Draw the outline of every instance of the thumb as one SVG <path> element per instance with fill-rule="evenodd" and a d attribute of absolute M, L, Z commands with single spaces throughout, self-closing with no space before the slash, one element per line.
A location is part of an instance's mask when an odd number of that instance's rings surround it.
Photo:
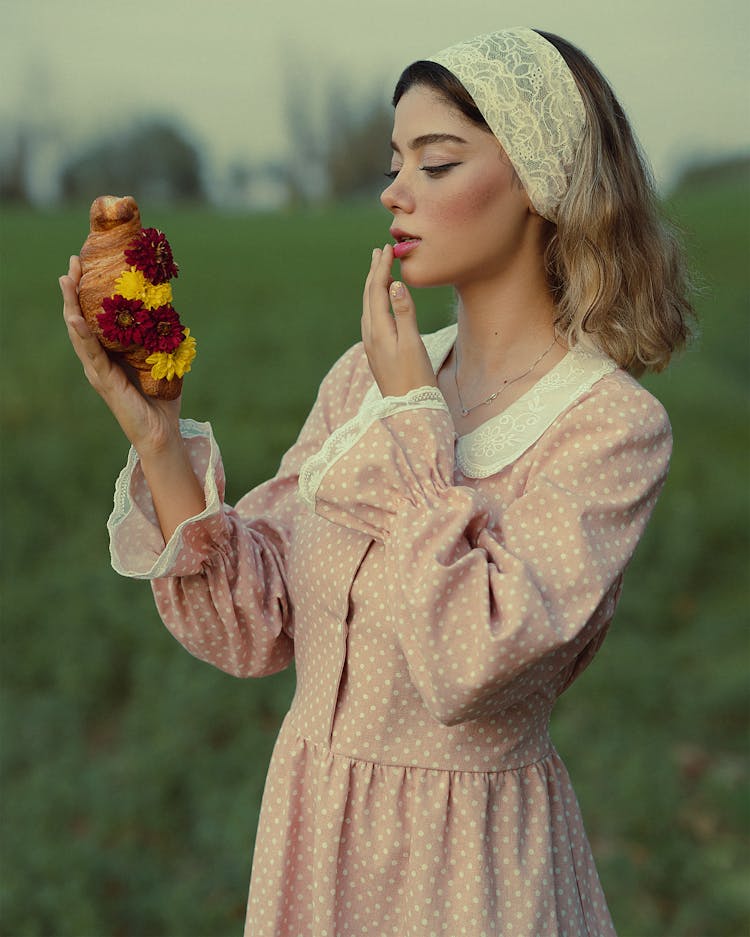
<path fill-rule="evenodd" d="M 412 298 L 406 286 L 400 281 L 397 280 L 392 282 L 389 288 L 389 297 L 394 316 L 399 326 L 411 326 L 416 329 L 416 309 Z"/>

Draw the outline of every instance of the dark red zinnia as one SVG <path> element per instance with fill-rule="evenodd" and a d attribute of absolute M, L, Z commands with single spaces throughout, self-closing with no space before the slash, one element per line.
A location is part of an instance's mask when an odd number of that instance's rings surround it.
<path fill-rule="evenodd" d="M 143 329 L 145 315 L 148 311 L 139 299 L 127 299 L 119 295 L 111 297 L 105 297 L 102 301 L 103 312 L 97 314 L 97 319 L 105 339 L 112 342 L 116 342 L 126 347 L 135 344 L 143 344 Z"/>
<path fill-rule="evenodd" d="M 184 330 L 177 313 L 170 304 L 166 304 L 152 310 L 147 310 L 142 329 L 142 344 L 150 352 L 172 352 L 180 345 L 184 338 Z"/>
<path fill-rule="evenodd" d="M 156 228 L 144 228 L 131 243 L 130 247 L 125 250 L 125 258 L 128 264 L 140 270 L 151 283 L 158 285 L 178 276 L 178 265 L 174 262 L 171 247 L 165 235 Z"/>

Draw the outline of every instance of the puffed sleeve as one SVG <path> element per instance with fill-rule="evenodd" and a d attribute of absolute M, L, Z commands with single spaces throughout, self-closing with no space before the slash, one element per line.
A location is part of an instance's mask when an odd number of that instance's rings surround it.
<path fill-rule="evenodd" d="M 372 422 L 361 438 L 329 467 L 316 492 L 316 511 L 333 522 L 364 531 L 384 543 L 390 590 L 390 617 L 414 683 L 431 714 L 448 726 L 499 710 L 513 701 L 514 688 L 524 681 L 527 693 L 553 673 L 572 668 L 582 651 L 600 640 L 614 609 L 622 574 L 641 536 L 664 481 L 671 452 L 671 431 L 666 414 L 656 399 L 623 374 L 602 379 L 554 422 L 525 457 L 530 465 L 523 494 L 505 505 L 491 496 L 491 486 L 453 484 L 455 432 L 447 409 L 416 406 Z"/>
<path fill-rule="evenodd" d="M 365 358 L 357 345 L 337 362 L 323 381 L 314 406 L 295 444 L 286 454 L 275 477 L 247 494 L 233 507 L 224 503 L 224 472 L 218 448 L 209 425 L 181 420 L 181 429 L 195 473 L 203 485 L 206 503 L 204 512 L 181 523 L 165 545 L 152 502 L 136 453 L 132 451 L 116 486 L 115 507 L 108 523 L 113 568 L 123 575 L 150 580 L 159 614 L 172 635 L 193 655 L 237 676 L 261 676 L 282 670 L 293 658 L 294 611 L 287 579 L 286 556 L 296 517 L 303 507 L 296 496 L 299 467 L 306 458 L 319 449 L 345 413 L 358 367 Z"/>

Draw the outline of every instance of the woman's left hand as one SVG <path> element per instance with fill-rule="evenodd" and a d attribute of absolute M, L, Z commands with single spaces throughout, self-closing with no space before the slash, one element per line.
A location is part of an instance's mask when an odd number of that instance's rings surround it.
<path fill-rule="evenodd" d="M 414 303 L 405 285 L 391 279 L 391 269 L 394 259 L 392 246 L 388 244 L 382 249 L 374 249 L 370 269 L 364 287 L 361 327 L 364 346 L 373 376 L 383 396 L 403 396 L 410 390 L 429 385 L 436 386 L 436 378 L 427 352 L 418 330 Z"/>

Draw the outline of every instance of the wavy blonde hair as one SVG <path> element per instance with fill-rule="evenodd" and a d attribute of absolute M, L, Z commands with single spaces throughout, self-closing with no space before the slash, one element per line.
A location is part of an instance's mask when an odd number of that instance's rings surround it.
<path fill-rule="evenodd" d="M 537 31 L 558 49 L 578 84 L 586 110 L 586 128 L 572 171 L 568 190 L 558 209 L 557 224 L 549 223 L 545 260 L 550 288 L 557 304 L 556 328 L 570 345 L 593 343 L 620 366 L 637 376 L 647 370 L 661 371 L 674 353 L 688 343 L 695 314 L 688 296 L 691 286 L 684 257 L 676 232 L 662 213 L 649 166 L 640 150 L 626 116 L 605 78 L 586 55 L 558 35 Z M 469 119 L 492 133 L 472 98 L 456 77 L 437 62 L 418 61 L 403 71 L 393 95 L 394 107 L 412 84 L 432 86 Z"/>
<path fill-rule="evenodd" d="M 684 257 L 676 232 L 663 214 L 656 195 L 650 168 L 638 145 L 625 114 L 606 79 L 581 51 L 557 35 L 540 32 L 561 53 L 577 82 L 587 113 L 586 127 L 566 194 L 558 210 L 558 219 L 546 249 L 547 271 L 558 309 L 557 325 L 572 345 L 589 337 L 622 368 L 637 375 L 646 370 L 660 371 L 691 336 L 690 324 L 695 315 L 689 297 L 690 282 Z"/>

